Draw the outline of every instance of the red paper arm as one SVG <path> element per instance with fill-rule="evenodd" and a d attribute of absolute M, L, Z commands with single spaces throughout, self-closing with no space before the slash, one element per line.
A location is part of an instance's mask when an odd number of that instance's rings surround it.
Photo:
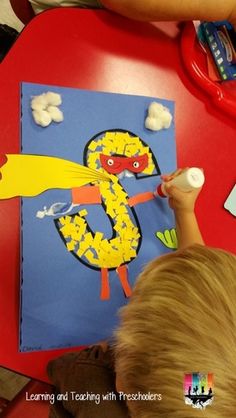
<path fill-rule="evenodd" d="M 98 186 L 81 186 L 83 187 L 73 188 L 72 191 L 72 203 L 75 204 L 100 204 L 101 202 L 101 197 L 100 190 Z"/>
<path fill-rule="evenodd" d="M 136 195 L 128 199 L 128 203 L 130 207 L 132 207 L 138 204 L 147 202 L 148 201 L 155 199 L 155 197 L 153 193 L 151 192 L 145 192 Z"/>

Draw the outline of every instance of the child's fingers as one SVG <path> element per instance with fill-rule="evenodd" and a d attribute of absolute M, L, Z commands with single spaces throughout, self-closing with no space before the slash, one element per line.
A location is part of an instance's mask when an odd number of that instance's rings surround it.
<path fill-rule="evenodd" d="M 165 182 L 170 181 L 172 179 L 171 175 L 167 174 L 163 175 L 161 175 L 161 179 Z"/>
<path fill-rule="evenodd" d="M 186 168 L 180 168 L 171 173 L 170 175 L 172 178 L 176 177 L 188 169 L 188 167 Z"/>
<path fill-rule="evenodd" d="M 171 173 L 169 173 L 161 175 L 161 179 L 166 182 L 167 182 L 171 180 L 179 175 L 188 169 L 188 167 L 187 167 L 183 169 L 181 168 L 180 168 Z"/>
<path fill-rule="evenodd" d="M 196 200 L 201 190 L 201 188 L 194 189 L 190 191 L 183 191 L 178 188 L 174 186 L 168 185 L 168 182 L 165 186 L 165 189 L 169 198 L 173 199 L 176 203 L 183 204 L 189 204 L 190 202 L 194 203 Z"/>
<path fill-rule="evenodd" d="M 178 188 L 174 186 L 170 185 L 168 185 L 168 181 L 166 185 L 165 183 L 165 189 L 169 197 L 171 197 L 175 199 L 176 200 L 181 200 L 185 198 L 186 198 L 186 193 L 190 193 L 188 192 L 184 192 Z"/>

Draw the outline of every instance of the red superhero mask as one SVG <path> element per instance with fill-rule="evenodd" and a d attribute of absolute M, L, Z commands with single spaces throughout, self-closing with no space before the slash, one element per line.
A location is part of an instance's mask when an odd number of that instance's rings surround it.
<path fill-rule="evenodd" d="M 125 169 L 130 171 L 134 173 L 141 173 L 148 165 L 148 154 L 144 154 L 140 156 L 132 157 L 109 156 L 102 154 L 100 154 L 100 161 L 103 168 L 109 173 L 114 174 L 118 174 L 125 170 Z"/>

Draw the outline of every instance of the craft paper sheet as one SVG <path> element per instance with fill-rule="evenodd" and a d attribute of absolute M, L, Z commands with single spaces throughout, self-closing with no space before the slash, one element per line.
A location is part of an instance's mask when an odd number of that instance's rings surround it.
<path fill-rule="evenodd" d="M 119 321 L 117 313 L 120 307 L 128 302 L 129 287 L 133 287 L 137 276 L 148 261 L 172 250 L 174 217 L 166 199 L 159 198 L 148 200 L 160 182 L 160 173 L 171 173 L 176 167 L 176 153 L 174 133 L 174 102 L 157 98 L 106 93 L 28 83 L 22 83 L 21 110 L 21 154 L 54 157 L 91 168 L 111 178 L 91 182 L 80 188 L 50 188 L 33 197 L 22 197 L 21 294 L 20 350 L 24 352 L 86 345 L 110 338 Z M 30 105 L 32 97 L 49 91 L 60 94 L 62 99 L 61 110 L 65 119 L 59 123 L 52 122 L 48 127 L 43 128 L 34 122 Z M 170 128 L 157 131 L 146 130 L 144 123 L 148 107 L 153 100 L 168 108 L 173 118 Z M 35 216 L 58 203 L 69 208 L 67 214 L 52 216 Z M 118 173 L 105 173 L 120 164 L 126 175 L 133 171 L 132 176 L 118 179 Z M 40 181 L 38 165 L 32 166 L 32 175 Z M 72 200 L 79 205 L 70 210 Z M 142 193 L 144 197 L 135 198 Z M 55 171 L 59 170 L 55 163 Z"/>

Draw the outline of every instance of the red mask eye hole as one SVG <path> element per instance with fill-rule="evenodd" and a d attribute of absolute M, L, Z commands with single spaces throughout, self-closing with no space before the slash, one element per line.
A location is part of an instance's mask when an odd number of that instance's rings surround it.
<path fill-rule="evenodd" d="M 140 163 L 138 161 L 134 161 L 133 163 L 133 167 L 136 169 L 140 167 Z"/>
<path fill-rule="evenodd" d="M 110 166 L 113 166 L 114 164 L 114 160 L 110 158 L 110 159 L 107 160 L 107 164 Z"/>

